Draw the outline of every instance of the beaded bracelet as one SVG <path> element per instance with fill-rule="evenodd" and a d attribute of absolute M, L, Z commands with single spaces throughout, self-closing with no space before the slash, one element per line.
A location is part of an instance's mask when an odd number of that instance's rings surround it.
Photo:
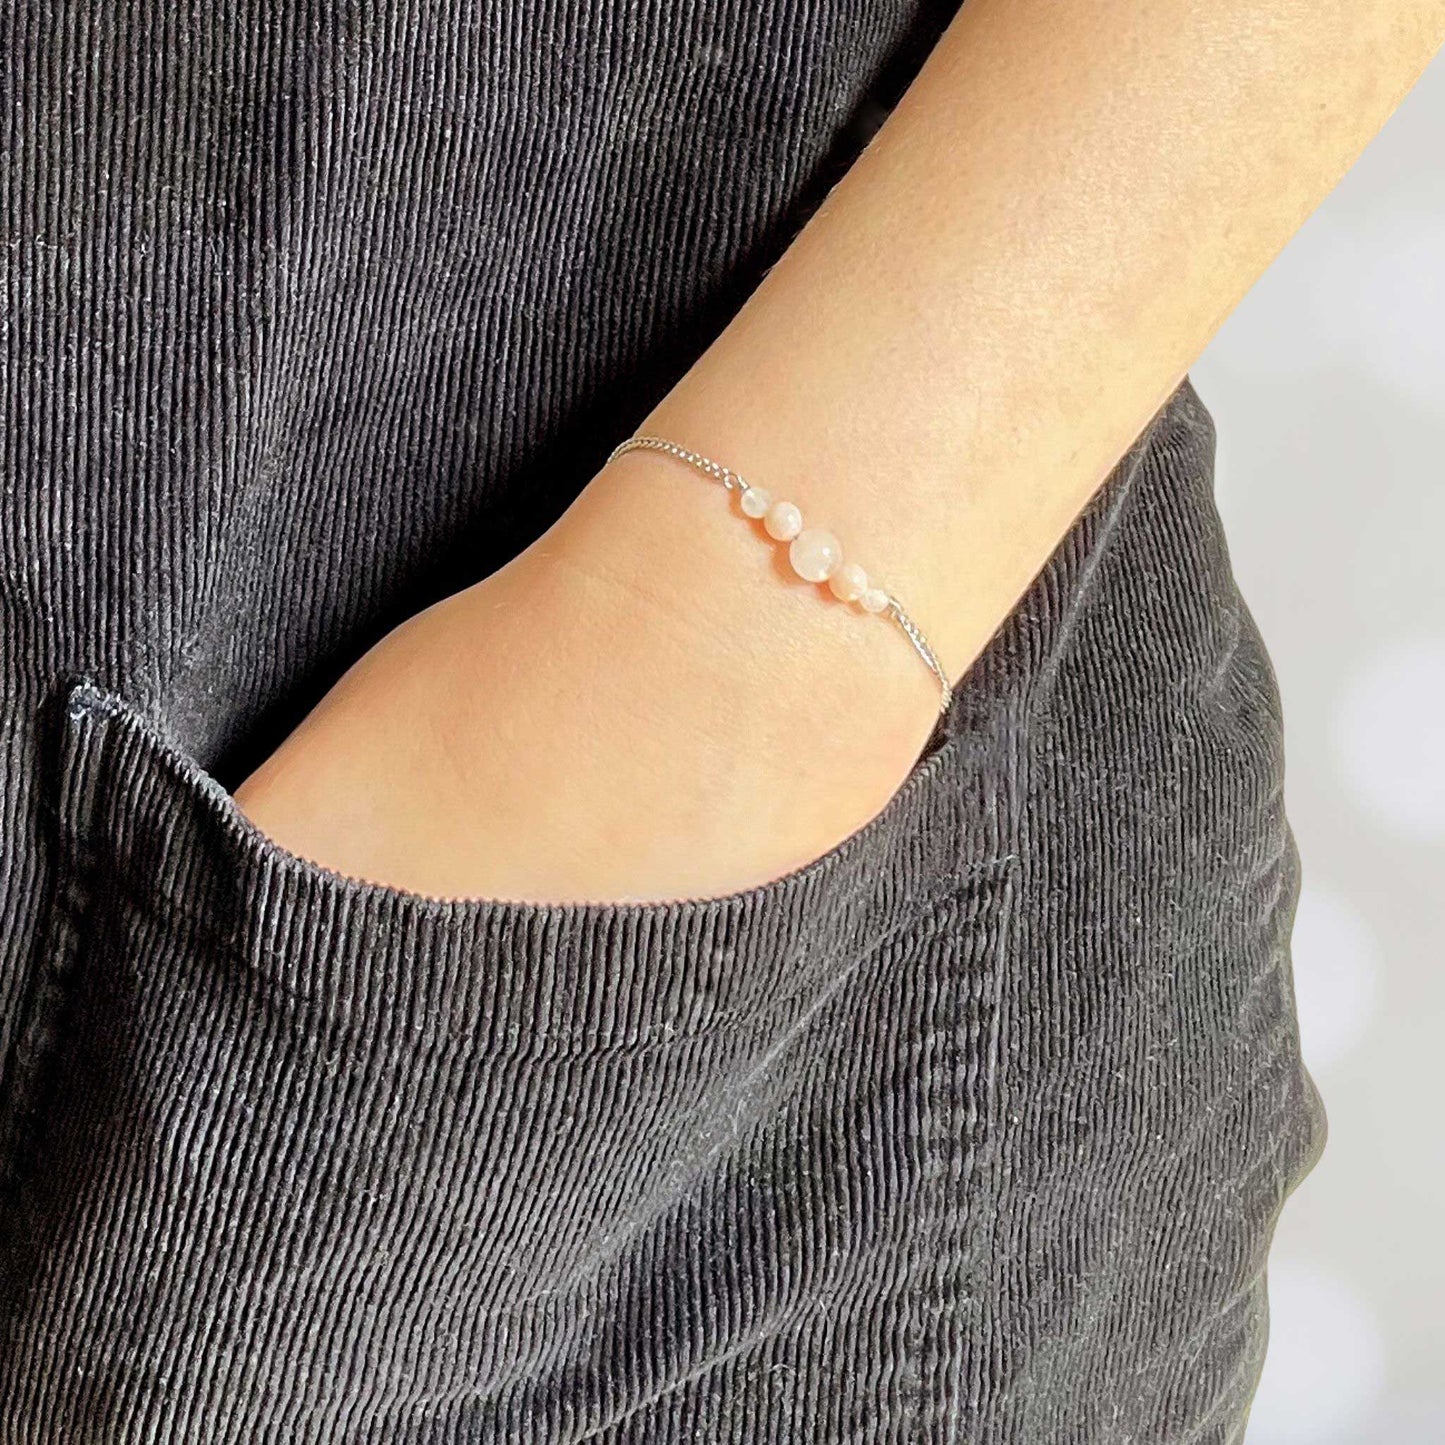
<path fill-rule="evenodd" d="M 613 449 L 604 466 L 629 451 L 647 449 L 662 452 L 688 464 L 740 496 L 740 506 L 745 517 L 761 521 L 771 539 L 789 544 L 789 559 L 797 576 L 814 583 L 826 582 L 832 595 L 843 603 L 855 603 L 866 613 L 880 615 L 896 623 L 941 685 L 940 713 L 948 710 L 951 700 L 951 684 L 936 654 L 898 599 L 872 581 L 858 563 L 844 560 L 841 545 L 834 533 L 821 528 L 805 526 L 800 508 L 785 500 L 774 500 L 768 490 L 752 485 L 731 469 L 662 437 L 635 434 Z"/>

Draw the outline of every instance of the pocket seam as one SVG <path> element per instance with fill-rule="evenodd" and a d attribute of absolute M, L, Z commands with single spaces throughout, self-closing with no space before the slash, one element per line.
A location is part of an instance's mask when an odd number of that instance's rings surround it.
<path fill-rule="evenodd" d="M 7 1219 L 14 1207 L 36 1146 L 35 1125 L 43 1113 L 49 1073 L 58 1058 L 91 921 L 96 883 L 87 848 L 80 846 L 93 830 L 102 781 L 109 770 L 108 735 L 110 719 L 106 716 L 92 741 L 100 765 L 87 771 L 83 792 L 74 790 L 75 769 L 66 746 L 50 755 L 46 770 L 55 792 L 41 806 L 50 848 L 50 878 L 31 953 L 30 982 L 20 1006 L 20 1018 L 0 1080 L 0 1246 L 8 1233 Z"/>

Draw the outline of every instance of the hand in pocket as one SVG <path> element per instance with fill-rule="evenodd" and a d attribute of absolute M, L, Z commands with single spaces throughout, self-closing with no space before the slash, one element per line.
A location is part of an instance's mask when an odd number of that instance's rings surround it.
<path fill-rule="evenodd" d="M 929 677 L 886 628 L 870 628 L 775 574 L 766 553 L 709 494 L 665 477 L 661 489 L 610 492 L 600 506 L 595 484 L 549 533 L 492 576 L 408 620 L 357 662 L 277 751 L 234 794 L 256 827 L 289 851 L 339 873 L 432 896 L 569 902 L 716 896 L 766 882 L 818 858 L 879 812 L 913 767 L 933 722 Z M 668 540 L 687 531 L 692 571 L 680 577 Z"/>

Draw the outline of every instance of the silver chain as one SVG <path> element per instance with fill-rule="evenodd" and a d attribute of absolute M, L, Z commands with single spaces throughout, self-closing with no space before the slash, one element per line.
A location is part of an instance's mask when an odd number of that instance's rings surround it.
<path fill-rule="evenodd" d="M 665 438 L 648 435 L 635 435 L 623 441 L 611 451 L 604 466 L 630 451 L 646 449 L 664 453 L 693 467 L 721 485 L 730 492 L 746 490 L 750 484 L 738 473 L 720 463 Z M 886 611 L 882 614 L 895 622 L 939 683 L 941 689 L 940 712 L 947 712 L 952 700 L 952 685 L 935 652 L 914 620 L 895 596 L 889 591 Z"/>

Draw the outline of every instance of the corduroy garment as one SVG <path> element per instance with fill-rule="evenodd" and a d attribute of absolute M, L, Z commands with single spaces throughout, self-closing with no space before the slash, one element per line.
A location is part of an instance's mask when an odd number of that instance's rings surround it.
<path fill-rule="evenodd" d="M 1280 1205 L 1324 1146 L 1325 1114 L 1299 1053 L 1288 947 L 1300 866 L 1282 802 L 1281 704 L 1269 658 L 1234 581 L 1212 491 L 1213 423 L 1187 379 L 1137 441 L 988 646 L 908 780 L 878 817 L 816 862 L 763 887 L 704 902 L 561 907 L 480 901 L 444 904 L 334 875 L 286 855 L 240 817 L 227 792 L 373 640 L 415 609 L 493 569 L 543 529 L 749 292 L 926 54 L 950 7 L 870 0 L 762 7 L 739 0 L 170 4 L 11 0 L 0 19 L 3 328 L 0 358 L 0 1442 L 958 1442 L 963 1445 L 1239 1442 L 1266 1341 L 1265 1259 Z"/>

